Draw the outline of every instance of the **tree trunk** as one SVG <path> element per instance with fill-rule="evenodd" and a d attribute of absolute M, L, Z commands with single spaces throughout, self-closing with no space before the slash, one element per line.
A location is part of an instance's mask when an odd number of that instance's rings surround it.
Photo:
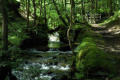
<path fill-rule="evenodd" d="M 110 14 L 111 17 L 113 10 L 112 4 L 112 0 L 109 0 L 110 11 L 109 15 Z"/>
<path fill-rule="evenodd" d="M 59 10 L 55 1 L 56 0 L 53 0 L 53 3 L 56 9 L 58 15 L 60 19 L 66 27 L 67 26 L 68 26 L 67 22 L 65 20 L 62 16 Z"/>
<path fill-rule="evenodd" d="M 70 36 L 70 32 L 72 28 L 74 19 L 74 9 L 73 11 L 74 7 L 74 3 L 73 2 L 75 1 L 71 0 L 70 2 L 71 4 L 71 8 L 70 12 L 71 10 L 70 15 L 70 25 L 67 32 L 67 35 L 70 48 L 71 49 L 74 56 L 76 57 L 76 56 L 73 50 L 72 45 L 71 39 Z M 74 57 L 71 67 L 71 79 L 73 79 L 74 75 L 75 67 L 75 62 L 76 64 L 75 59 Z"/>
<path fill-rule="evenodd" d="M 40 10 L 40 17 L 42 14 L 42 0 L 39 0 Z"/>
<path fill-rule="evenodd" d="M 46 15 L 46 3 L 45 5 L 46 1 L 47 0 L 44 0 L 44 16 L 45 26 L 47 24 Z"/>
<path fill-rule="evenodd" d="M 6 61 L 9 62 L 8 48 L 8 17 L 6 5 L 7 1 L 4 0 L 0 0 L 0 4 L 2 16 L 2 51 L 3 55 L 2 59 L 5 60 L 6 63 Z M 6 78 L 7 76 L 8 78 L 9 79 L 13 79 L 14 76 L 12 74 L 11 70 L 11 66 L 7 65 L 5 66 L 0 66 L 0 79 L 5 80 Z M 15 80 L 16 78 L 17 77 L 14 78 Z"/>
<path fill-rule="evenodd" d="M 71 0 L 72 12 L 71 10 L 73 19 L 71 20 L 73 20 L 72 22 L 73 24 L 76 18 L 76 14 L 75 7 L 75 1 L 73 0 Z"/>
<path fill-rule="evenodd" d="M 98 4 L 98 0 L 96 0 L 95 3 L 95 10 L 97 14 Z"/>
<path fill-rule="evenodd" d="M 82 0 L 82 4 L 81 2 L 82 6 L 82 21 L 85 21 L 85 11 L 84 4 L 84 0 Z"/>
<path fill-rule="evenodd" d="M 29 9 L 30 5 L 30 0 L 27 0 L 27 28 L 29 28 L 29 21 L 30 11 L 30 7 Z"/>
<path fill-rule="evenodd" d="M 35 0 L 33 0 L 33 4 L 34 12 L 34 24 L 33 24 L 35 27 L 36 23 L 36 16 L 37 18 L 36 13 L 36 5 Z"/>
<path fill-rule="evenodd" d="M 65 5 L 64 3 L 65 7 L 65 11 L 67 7 L 66 2 L 68 1 L 65 0 Z"/>
<path fill-rule="evenodd" d="M 5 4 L 6 4 L 5 0 L 1 0 L 1 9 L 3 18 L 2 19 L 2 41 L 3 47 L 3 51 L 7 52 L 8 48 L 8 19 L 7 21 L 8 17 L 7 12 Z"/>

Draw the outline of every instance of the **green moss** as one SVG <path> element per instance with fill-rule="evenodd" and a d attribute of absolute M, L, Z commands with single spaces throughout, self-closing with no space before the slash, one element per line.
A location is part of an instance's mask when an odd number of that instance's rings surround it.
<path fill-rule="evenodd" d="M 105 77 L 105 76 L 110 77 L 112 76 L 109 74 L 115 73 L 115 69 L 114 64 L 108 59 L 110 59 L 108 55 L 109 54 L 107 54 L 102 50 L 98 48 L 96 44 L 95 39 L 94 39 L 90 37 L 87 37 L 83 39 L 81 43 L 75 50 L 77 53 L 78 51 L 76 58 L 76 68 L 78 72 L 75 75 L 77 79 L 83 79 L 83 78 L 87 79 L 85 78 L 89 79 L 93 79 L 93 77 L 97 79 L 104 79 L 106 78 L 102 78 L 102 76 Z M 100 77 L 97 77 L 97 75 L 100 76 Z"/>
<path fill-rule="evenodd" d="M 86 23 L 82 24 L 84 23 L 76 23 L 78 24 L 74 24 L 72 27 L 72 29 L 75 29 L 73 30 L 78 29 L 90 29 L 91 26 L 88 24 Z"/>
<path fill-rule="evenodd" d="M 100 25 L 104 25 L 113 24 L 114 21 L 115 23 L 117 19 L 118 20 L 120 16 L 120 11 L 116 11 L 118 12 L 115 12 L 115 14 L 106 20 L 101 23 L 100 24 Z"/>

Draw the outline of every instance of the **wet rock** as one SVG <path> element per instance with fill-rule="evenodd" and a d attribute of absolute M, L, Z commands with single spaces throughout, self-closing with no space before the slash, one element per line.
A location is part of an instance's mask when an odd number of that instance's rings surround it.
<path fill-rule="evenodd" d="M 24 39 L 21 44 L 20 47 L 20 48 L 24 50 L 28 49 L 35 48 L 38 50 L 43 51 L 48 51 L 48 39 L 49 41 L 48 36 L 48 29 L 47 25 L 41 22 L 37 24 L 36 27 L 31 27 L 31 30 L 26 30 L 25 33 L 28 34 L 26 35 L 30 37 L 25 39 Z M 34 31 L 35 30 L 37 31 Z"/>
<path fill-rule="evenodd" d="M 23 40 L 20 46 L 21 49 L 23 50 L 32 49 L 30 48 L 35 48 L 39 50 L 46 51 L 48 50 L 48 45 L 47 47 L 48 42 L 44 40 L 45 41 L 41 41 L 44 39 L 38 38 L 29 38 L 24 40 Z M 44 42 L 44 43 L 43 44 L 43 42 Z"/>
<path fill-rule="evenodd" d="M 54 62 L 54 65 L 58 65 L 58 62 Z"/>
<path fill-rule="evenodd" d="M 0 67 L 0 80 L 4 80 L 7 79 L 8 76 L 8 79 L 13 80 L 17 80 L 17 78 L 12 74 L 11 69 L 11 68 L 7 66 L 3 67 Z"/>
<path fill-rule="evenodd" d="M 60 76 L 56 76 L 51 79 L 52 80 L 68 80 L 68 76 L 66 75 L 58 75 Z"/>
<path fill-rule="evenodd" d="M 29 62 L 27 61 L 23 62 L 26 64 L 29 64 Z"/>
<path fill-rule="evenodd" d="M 48 71 L 47 74 L 52 74 L 53 72 L 52 71 Z"/>
<path fill-rule="evenodd" d="M 58 56 L 53 56 L 54 61 L 57 57 Z"/>
<path fill-rule="evenodd" d="M 63 75 L 61 78 L 61 80 L 68 80 L 68 76 L 67 75 Z"/>

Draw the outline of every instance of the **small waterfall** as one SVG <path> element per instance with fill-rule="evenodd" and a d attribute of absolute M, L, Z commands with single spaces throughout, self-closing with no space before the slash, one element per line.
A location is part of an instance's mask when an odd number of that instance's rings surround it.
<path fill-rule="evenodd" d="M 49 35 L 49 43 L 48 47 L 50 48 L 49 51 L 59 51 L 60 44 L 59 33 L 57 32 L 54 33 Z"/>
<path fill-rule="evenodd" d="M 49 35 L 49 41 L 52 42 L 60 42 L 59 35 L 59 33 L 57 32 L 54 33 Z"/>

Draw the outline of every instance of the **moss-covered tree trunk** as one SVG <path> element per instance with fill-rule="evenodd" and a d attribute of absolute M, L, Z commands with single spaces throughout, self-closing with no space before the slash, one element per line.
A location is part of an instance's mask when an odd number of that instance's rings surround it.
<path fill-rule="evenodd" d="M 1 0 L 1 10 L 3 18 L 2 19 L 2 41 L 3 47 L 3 51 L 7 51 L 8 49 L 8 20 L 7 9 L 6 11 L 7 7 L 6 9 L 6 3 L 8 3 L 3 0 Z"/>
<path fill-rule="evenodd" d="M 5 64 L 9 62 L 9 56 L 11 55 L 8 55 L 8 19 L 7 8 L 6 3 L 7 5 L 7 1 L 3 0 L 0 0 L 0 3 L 1 7 L 0 5 L 2 16 L 2 58 L 0 58 L 0 61 L 2 61 L 2 64 L 0 66 L 0 79 L 4 80 L 5 79 L 14 79 L 12 77 L 11 68 L 10 64 Z M 16 80 L 16 77 L 15 78 Z"/>

